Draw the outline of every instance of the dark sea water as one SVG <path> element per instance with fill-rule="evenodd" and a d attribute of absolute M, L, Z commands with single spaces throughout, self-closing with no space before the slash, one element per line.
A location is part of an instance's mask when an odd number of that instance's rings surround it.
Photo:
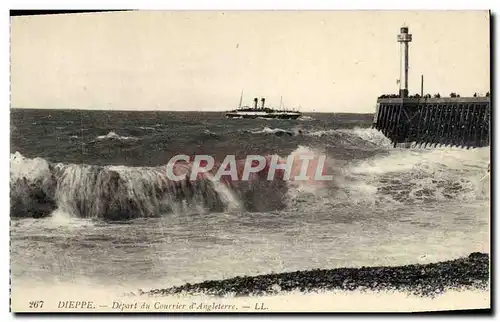
<path fill-rule="evenodd" d="M 465 256 L 474 251 L 489 251 L 489 179 L 482 180 L 489 161 L 490 148 L 464 150 L 456 148 L 412 149 L 394 149 L 383 135 L 371 128 L 372 115 L 342 114 L 312 114 L 301 120 L 227 120 L 222 113 L 72 111 L 64 110 L 11 110 L 11 268 L 13 288 L 33 287 L 37 285 L 90 285 L 94 287 L 131 289 L 169 286 L 237 276 L 308 269 L 425 263 Z M 327 154 L 327 172 L 333 174 L 334 180 L 325 184 L 252 182 L 244 186 L 233 186 L 204 182 L 195 187 L 173 187 L 159 179 L 159 170 L 176 154 L 209 154 L 222 161 L 227 154 L 235 154 L 239 160 L 249 154 L 286 156 L 303 151 L 317 155 Z M 192 206 L 181 200 L 187 188 L 195 201 Z M 112 221 L 103 214 L 113 212 Z"/>

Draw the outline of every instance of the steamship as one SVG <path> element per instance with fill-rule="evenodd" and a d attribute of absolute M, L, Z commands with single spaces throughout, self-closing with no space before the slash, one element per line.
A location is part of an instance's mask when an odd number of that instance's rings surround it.
<path fill-rule="evenodd" d="M 276 109 L 265 107 L 265 98 L 261 98 L 261 107 L 258 106 L 258 98 L 254 98 L 254 107 L 242 106 L 243 92 L 240 98 L 240 103 L 238 108 L 234 110 L 226 112 L 226 118 L 248 118 L 253 119 L 260 118 L 283 119 L 291 119 L 295 120 L 302 116 L 301 112 L 294 110 L 288 110 L 282 106 L 282 100 L 280 103 L 280 108 Z"/>

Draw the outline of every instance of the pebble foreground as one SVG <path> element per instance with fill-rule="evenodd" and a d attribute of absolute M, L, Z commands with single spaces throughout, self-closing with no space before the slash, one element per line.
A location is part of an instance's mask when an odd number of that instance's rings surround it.
<path fill-rule="evenodd" d="M 180 286 L 163 289 L 155 289 L 145 292 L 140 290 L 140 295 L 148 295 L 157 296 L 179 294 L 196 295 L 203 294 L 217 296 L 257 296 L 278 294 L 282 292 L 296 291 L 307 292 L 340 290 L 345 291 L 367 291 L 403 291 L 414 295 L 434 297 L 448 290 L 474 289 L 487 290 L 489 283 L 489 255 L 485 253 L 471 253 L 468 257 L 447 261 L 422 265 L 418 264 L 393 267 L 372 267 L 350 268 L 324 269 L 265 275 L 237 277 L 224 280 L 210 281 L 194 284 L 185 284 Z"/>

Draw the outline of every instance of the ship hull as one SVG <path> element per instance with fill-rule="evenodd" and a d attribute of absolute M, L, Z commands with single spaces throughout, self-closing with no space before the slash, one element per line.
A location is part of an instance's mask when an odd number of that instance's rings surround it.
<path fill-rule="evenodd" d="M 302 115 L 298 114 L 288 114 L 282 113 L 278 114 L 260 114 L 240 113 L 226 113 L 226 117 L 229 118 L 241 119 L 239 118 L 248 119 L 255 119 L 259 118 L 272 119 L 288 119 L 295 120 L 297 119 Z"/>

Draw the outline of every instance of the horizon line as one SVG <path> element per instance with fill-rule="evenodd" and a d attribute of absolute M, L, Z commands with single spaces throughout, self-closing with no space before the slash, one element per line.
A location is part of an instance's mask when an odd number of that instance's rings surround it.
<path fill-rule="evenodd" d="M 73 111 L 99 111 L 122 112 L 172 112 L 185 113 L 189 112 L 212 113 L 226 113 L 229 111 L 205 110 L 153 110 L 145 109 L 147 110 L 127 109 L 102 109 L 80 108 L 42 108 L 20 107 L 10 107 L 10 110 L 50 110 Z M 337 112 L 311 111 L 302 112 L 300 113 L 307 114 L 367 114 L 374 114 L 374 112 L 351 112 L 341 111 Z"/>

